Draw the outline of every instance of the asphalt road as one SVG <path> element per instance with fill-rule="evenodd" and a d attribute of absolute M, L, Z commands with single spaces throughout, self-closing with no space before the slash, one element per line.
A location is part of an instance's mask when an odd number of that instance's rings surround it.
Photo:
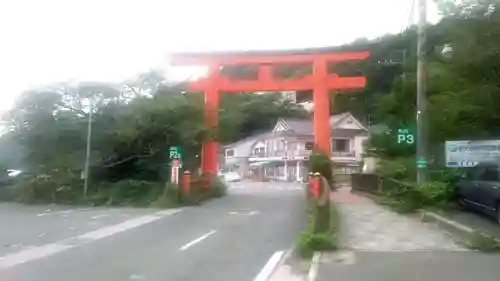
<path fill-rule="evenodd" d="M 104 208 L 76 209 L 61 207 L 31 207 L 9 204 L 0 206 L 0 242 L 3 246 L 0 252 L 0 280 L 31 281 L 66 281 L 171 280 L 188 281 L 192 280 L 217 281 L 262 281 L 280 259 L 293 245 L 299 231 L 305 227 L 303 192 L 297 186 L 289 188 L 276 188 L 276 184 L 237 183 L 231 188 L 229 196 L 209 202 L 203 206 L 176 210 L 126 209 L 108 209 Z"/>

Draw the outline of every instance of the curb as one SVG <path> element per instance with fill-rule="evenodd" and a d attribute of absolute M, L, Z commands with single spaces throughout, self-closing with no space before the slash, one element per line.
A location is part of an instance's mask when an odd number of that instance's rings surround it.
<path fill-rule="evenodd" d="M 322 255 L 322 253 L 320 252 L 315 252 L 311 261 L 311 263 L 306 280 L 309 281 L 315 281 L 317 277 L 319 270 L 319 266 L 321 261 Z"/>
<path fill-rule="evenodd" d="M 285 261 L 291 256 L 293 251 L 289 249 L 283 256 L 279 263 L 275 267 L 269 277 L 264 280 L 269 281 L 315 281 L 318 274 L 322 256 L 322 252 L 315 252 L 310 263 L 309 268 L 307 272 L 307 277 L 303 274 L 298 275 L 291 272 L 292 268 L 288 265 L 285 265 Z"/>
<path fill-rule="evenodd" d="M 492 239 L 498 244 L 500 244 L 500 239 L 495 238 L 490 236 L 483 232 L 453 220 L 429 211 L 425 211 L 421 210 L 421 218 L 422 222 L 435 222 L 440 227 L 451 234 L 459 237 L 463 241 L 468 242 L 472 236 L 478 234 Z"/>

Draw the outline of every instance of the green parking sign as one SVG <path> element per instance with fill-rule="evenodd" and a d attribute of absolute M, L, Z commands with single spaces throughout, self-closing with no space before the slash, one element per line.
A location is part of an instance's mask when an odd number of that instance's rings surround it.
<path fill-rule="evenodd" d="M 415 135 L 413 131 L 407 128 L 401 128 L 397 129 L 397 142 L 398 144 L 407 145 L 413 145 L 415 142 Z"/>
<path fill-rule="evenodd" d="M 180 146 L 172 146 L 170 147 L 169 148 L 169 159 L 181 159 L 182 157 L 182 150 Z"/>

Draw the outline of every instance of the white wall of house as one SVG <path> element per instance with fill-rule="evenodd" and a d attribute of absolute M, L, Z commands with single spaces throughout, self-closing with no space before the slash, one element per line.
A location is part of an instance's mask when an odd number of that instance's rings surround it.
<path fill-rule="evenodd" d="M 250 155 L 250 151 L 256 139 L 249 139 L 248 141 L 244 141 L 237 144 L 233 146 L 228 146 L 224 148 L 224 160 L 221 166 L 222 169 L 227 169 L 231 171 L 237 172 L 240 176 L 244 176 L 244 174 L 248 169 L 249 164 L 248 161 L 248 156 Z M 234 155 L 229 156 L 231 150 Z M 235 168 L 233 167 L 238 166 Z"/>
<path fill-rule="evenodd" d="M 365 149 L 364 145 L 365 141 L 367 141 L 369 137 L 367 136 L 355 136 L 354 141 L 354 150 L 356 153 L 356 161 L 361 161 L 363 160 L 363 156 L 365 153 Z"/>

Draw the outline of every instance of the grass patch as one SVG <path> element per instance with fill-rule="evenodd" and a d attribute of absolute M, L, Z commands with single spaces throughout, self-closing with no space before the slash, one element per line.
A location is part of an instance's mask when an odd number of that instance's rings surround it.
<path fill-rule="evenodd" d="M 494 237 L 475 231 L 470 235 L 469 240 L 466 244 L 469 248 L 485 252 L 492 252 L 500 250 L 500 245 L 496 240 Z"/>
<path fill-rule="evenodd" d="M 305 258 L 309 258 L 313 256 L 314 252 L 319 251 L 329 251 L 338 249 L 339 246 L 338 241 L 338 235 L 340 227 L 340 216 L 336 205 L 332 202 L 329 203 L 328 225 L 325 231 L 318 232 L 315 223 L 324 223 L 318 218 L 322 209 L 318 208 L 314 199 L 308 201 L 307 213 L 308 215 L 308 225 L 306 231 L 301 232 L 300 234 L 295 248 L 300 257 Z"/>

